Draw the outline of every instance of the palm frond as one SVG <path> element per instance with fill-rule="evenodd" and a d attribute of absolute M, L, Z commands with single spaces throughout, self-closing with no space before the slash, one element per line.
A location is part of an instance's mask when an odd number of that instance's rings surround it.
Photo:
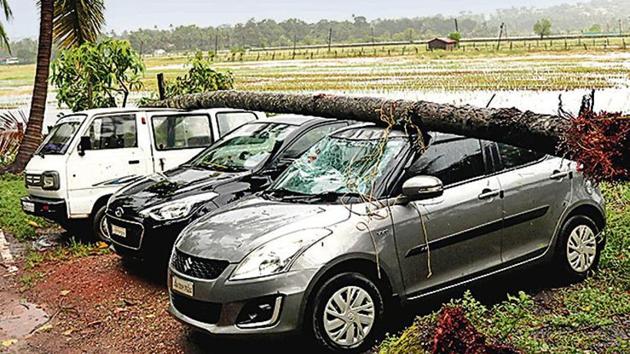
<path fill-rule="evenodd" d="M 104 14 L 105 9 L 104 0 L 56 0 L 54 6 L 53 31 L 55 40 L 61 47 L 66 48 L 79 45 L 87 41 L 95 41 L 101 33 L 101 30 L 105 23 Z"/>
<path fill-rule="evenodd" d="M 4 111 L 0 111 L 0 165 L 3 165 L 13 160 L 14 157 L 24 136 L 26 125 L 28 117 L 24 110 L 6 110 Z"/>
<path fill-rule="evenodd" d="M 0 21 L 0 47 L 5 47 L 11 52 L 9 40 L 8 36 L 1 21 Z M 7 21 L 11 20 L 13 16 L 12 11 L 8 3 L 8 0 L 0 0 L 0 9 L 4 14 L 4 16 Z"/>
<path fill-rule="evenodd" d="M 0 8 L 4 13 L 6 19 L 9 20 L 13 17 L 11 8 L 10 7 L 8 3 L 8 0 L 0 0 Z"/>
<path fill-rule="evenodd" d="M 28 121 L 28 116 L 24 110 L 4 110 L 0 112 L 0 131 L 20 130 L 24 130 Z"/>

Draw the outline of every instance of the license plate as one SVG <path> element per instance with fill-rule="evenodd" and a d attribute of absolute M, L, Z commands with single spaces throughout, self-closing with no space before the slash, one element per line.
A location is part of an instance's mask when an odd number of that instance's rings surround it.
<path fill-rule="evenodd" d="M 172 289 L 175 291 L 191 297 L 194 295 L 194 287 L 193 282 L 184 280 L 179 278 L 175 276 L 172 276 Z"/>
<path fill-rule="evenodd" d="M 126 236 L 126 229 L 123 227 L 117 226 L 112 224 L 112 235 L 115 235 L 119 237 L 125 238 Z"/>
<path fill-rule="evenodd" d="M 22 206 L 24 211 L 31 212 L 35 212 L 35 204 L 31 202 L 22 202 Z"/>

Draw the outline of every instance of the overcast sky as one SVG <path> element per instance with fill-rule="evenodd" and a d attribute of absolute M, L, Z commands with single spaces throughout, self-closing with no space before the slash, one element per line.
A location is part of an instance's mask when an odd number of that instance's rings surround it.
<path fill-rule="evenodd" d="M 106 0 L 106 29 L 118 32 L 141 28 L 152 28 L 156 25 L 161 28 L 168 28 L 169 24 L 178 25 L 196 24 L 200 26 L 231 24 L 246 21 L 251 18 L 261 19 L 268 18 L 279 20 L 290 18 L 299 18 L 310 22 L 322 19 L 332 19 L 336 20 L 349 19 L 353 14 L 365 16 L 369 19 L 424 16 L 437 14 L 452 15 L 464 11 L 471 11 L 475 13 L 487 13 L 499 8 L 519 7 L 524 6 L 545 7 L 559 4 L 584 2 L 584 0 L 418 0 L 313 0 L 306 1 L 294 0 L 234 0 L 230 1 L 190 0 L 161 1 L 157 0 Z M 15 40 L 27 37 L 36 37 L 38 30 L 38 11 L 35 5 L 36 0 L 9 0 L 14 13 L 14 19 L 6 27 L 11 38 Z"/>

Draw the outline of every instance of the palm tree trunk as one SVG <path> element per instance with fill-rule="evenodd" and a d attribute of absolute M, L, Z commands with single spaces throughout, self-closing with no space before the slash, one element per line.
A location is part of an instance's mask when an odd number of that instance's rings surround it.
<path fill-rule="evenodd" d="M 39 35 L 37 61 L 35 80 L 30 110 L 29 118 L 25 134 L 14 162 L 2 171 L 17 173 L 22 172 L 33 154 L 41 142 L 42 138 L 42 129 L 46 105 L 48 90 L 48 82 L 52 46 L 53 28 L 54 0 L 41 0 L 40 30 Z"/>
<path fill-rule="evenodd" d="M 175 97 L 155 102 L 150 106 L 186 109 L 198 109 L 228 107 L 275 113 L 288 113 L 317 116 L 375 123 L 381 125 L 391 124 L 414 130 L 427 131 L 436 131 L 473 137 L 513 145 L 554 155 L 569 157 L 586 166 L 585 172 L 601 180 L 630 180 L 630 118 L 617 114 L 585 120 L 584 112 L 578 117 L 571 117 L 542 114 L 510 108 L 481 108 L 469 106 L 459 106 L 422 101 L 396 100 L 368 97 L 356 97 L 322 94 L 317 95 L 223 91 L 215 91 Z"/>

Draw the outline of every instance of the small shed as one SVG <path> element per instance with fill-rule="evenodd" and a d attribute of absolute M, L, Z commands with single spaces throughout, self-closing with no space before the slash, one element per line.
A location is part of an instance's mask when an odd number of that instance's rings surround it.
<path fill-rule="evenodd" d="M 454 50 L 457 44 L 457 41 L 447 38 L 435 38 L 427 42 L 428 46 L 428 49 L 431 50 L 439 49 L 440 50 Z"/>

